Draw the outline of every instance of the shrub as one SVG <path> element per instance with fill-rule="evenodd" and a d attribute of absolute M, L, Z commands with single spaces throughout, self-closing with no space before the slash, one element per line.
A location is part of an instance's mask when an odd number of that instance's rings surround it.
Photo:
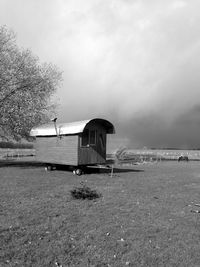
<path fill-rule="evenodd" d="M 77 187 L 70 191 L 73 198 L 78 199 L 87 199 L 91 200 L 94 199 L 102 197 L 100 196 L 102 195 L 95 190 L 93 190 L 89 187 L 85 185 L 81 186 L 83 187 Z"/>
<path fill-rule="evenodd" d="M 119 161 L 120 160 L 124 160 L 126 156 L 127 150 L 127 148 L 125 147 L 120 147 L 115 153 L 115 160 Z"/>

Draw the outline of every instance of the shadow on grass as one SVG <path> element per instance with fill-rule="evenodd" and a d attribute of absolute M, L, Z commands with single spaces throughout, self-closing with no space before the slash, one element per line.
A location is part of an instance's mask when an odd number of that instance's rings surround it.
<path fill-rule="evenodd" d="M 85 173 L 91 174 L 94 173 L 111 173 L 111 168 L 105 168 L 91 167 L 93 168 L 88 167 L 88 169 L 87 167 Z M 123 168 L 125 167 L 121 168 L 115 167 L 113 169 L 113 173 L 120 173 L 135 172 L 143 172 L 144 170 L 139 169 L 127 168 Z"/>
<path fill-rule="evenodd" d="M 32 160 L 27 161 L 19 160 L 0 160 L 0 168 L 5 167 L 10 167 L 29 168 L 34 168 L 43 167 L 45 168 L 48 164 L 36 161 L 30 161 Z M 95 166 L 85 166 L 80 168 L 82 169 L 84 174 L 112 173 L 111 172 L 111 167 L 106 165 L 104 166 L 97 166 L 93 165 Z M 117 173 L 136 172 L 142 172 L 145 170 L 131 168 L 119 167 L 117 166 L 113 168 L 113 173 Z M 79 167 L 74 166 L 62 165 L 56 165 L 54 170 L 52 171 L 66 171 L 70 172 Z"/>
<path fill-rule="evenodd" d="M 101 167 L 93 165 L 94 166 L 87 166 L 81 167 L 82 170 L 84 174 L 96 174 L 100 173 L 102 174 L 106 173 L 110 174 L 111 172 L 111 167 L 107 167 L 106 165 Z M 119 167 L 114 167 L 113 169 L 113 173 L 118 173 L 135 172 L 142 172 L 145 170 L 129 168 Z M 71 166 L 65 165 L 57 165 L 56 168 L 57 171 L 67 171 L 71 172 L 78 167 Z"/>
<path fill-rule="evenodd" d="M 44 166 L 45 168 L 45 164 L 40 162 L 34 161 L 30 161 L 14 160 L 0 160 L 0 168 L 5 167 L 16 167 L 27 168 L 40 167 Z"/>

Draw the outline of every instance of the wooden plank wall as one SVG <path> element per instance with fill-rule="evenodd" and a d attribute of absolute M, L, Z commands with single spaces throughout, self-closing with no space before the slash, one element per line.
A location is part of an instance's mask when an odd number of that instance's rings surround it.
<path fill-rule="evenodd" d="M 76 135 L 69 135 L 71 136 L 53 137 L 37 137 L 36 140 L 36 159 L 39 161 L 48 163 L 61 164 L 72 165 L 76 166 L 78 163 L 78 136 Z"/>
<path fill-rule="evenodd" d="M 95 147 L 86 147 L 81 149 L 79 153 L 79 165 L 96 164 L 101 164 L 105 163 L 105 158 L 99 153 Z"/>

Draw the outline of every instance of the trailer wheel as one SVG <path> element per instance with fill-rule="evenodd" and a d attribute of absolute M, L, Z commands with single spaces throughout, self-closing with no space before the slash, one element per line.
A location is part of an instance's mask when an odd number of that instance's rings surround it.
<path fill-rule="evenodd" d="M 47 165 L 45 168 L 46 171 L 52 171 L 53 170 L 53 166 L 51 165 Z"/>
<path fill-rule="evenodd" d="M 80 176 L 81 174 L 82 176 L 82 170 L 80 169 L 76 169 L 75 171 L 76 175 Z"/>

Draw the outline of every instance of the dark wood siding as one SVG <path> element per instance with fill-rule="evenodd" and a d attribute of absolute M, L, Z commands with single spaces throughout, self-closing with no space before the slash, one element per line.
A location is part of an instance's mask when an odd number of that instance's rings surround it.
<path fill-rule="evenodd" d="M 101 164 L 105 163 L 106 159 L 106 131 L 104 127 L 102 125 L 98 124 L 89 124 L 86 129 L 93 130 L 97 131 L 96 132 L 96 144 L 94 145 L 90 145 L 86 147 L 82 147 L 81 144 L 81 136 L 80 134 L 79 143 L 79 148 L 78 163 L 79 165 L 96 164 Z"/>
<path fill-rule="evenodd" d="M 78 136 L 76 135 L 72 135 L 68 136 L 62 136 L 61 138 L 55 137 L 37 137 L 36 140 L 36 156 L 37 160 L 42 162 L 59 164 L 74 165 L 78 165 Z"/>

